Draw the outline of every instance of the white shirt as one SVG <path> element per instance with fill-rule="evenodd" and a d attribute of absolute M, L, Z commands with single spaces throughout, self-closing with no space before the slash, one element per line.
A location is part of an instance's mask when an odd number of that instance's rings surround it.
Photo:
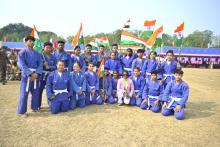
<path fill-rule="evenodd" d="M 61 77 L 62 76 L 62 72 L 58 72 L 59 76 Z"/>

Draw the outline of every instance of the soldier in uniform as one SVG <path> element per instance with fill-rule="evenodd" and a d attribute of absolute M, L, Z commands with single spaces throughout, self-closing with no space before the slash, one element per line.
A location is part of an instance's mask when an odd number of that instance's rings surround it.
<path fill-rule="evenodd" d="M 2 47 L 0 50 L 0 81 L 4 86 L 6 83 L 6 76 L 7 64 L 10 64 L 10 62 L 7 56 L 6 51 L 8 48 L 9 47 L 3 46 Z"/>

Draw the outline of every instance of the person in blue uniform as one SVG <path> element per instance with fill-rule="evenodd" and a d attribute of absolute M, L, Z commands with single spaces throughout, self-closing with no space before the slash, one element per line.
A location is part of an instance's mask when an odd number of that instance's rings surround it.
<path fill-rule="evenodd" d="M 135 56 L 137 55 L 133 54 L 133 50 L 130 48 L 128 48 L 126 54 L 126 55 L 121 58 L 121 62 L 124 70 L 127 70 L 129 73 L 130 76 L 132 72 L 132 64 L 133 60 L 137 57 Z"/>
<path fill-rule="evenodd" d="M 116 70 L 119 72 L 119 75 L 123 74 L 122 73 L 122 66 L 119 60 L 117 60 L 114 52 L 111 53 L 111 58 L 106 61 L 105 60 L 105 65 L 104 66 L 109 69 L 109 73 L 112 74 L 113 74 L 113 71 Z"/>
<path fill-rule="evenodd" d="M 81 54 L 81 51 L 80 46 L 75 46 L 74 48 L 74 52 L 71 56 L 71 61 L 73 66 L 74 64 L 74 63 L 78 62 L 80 66 L 80 71 L 83 73 L 85 73 L 86 69 L 86 64 L 83 57 L 79 54 Z"/>
<path fill-rule="evenodd" d="M 189 96 L 189 87 L 187 83 L 182 80 L 183 75 L 183 71 L 180 69 L 176 69 L 174 72 L 175 76 L 175 80 L 174 80 L 167 84 L 166 88 L 163 95 L 162 100 L 163 101 L 165 102 L 161 113 L 165 116 L 172 115 L 174 114 L 175 118 L 179 120 L 181 120 L 185 118 L 185 114 L 184 112 L 185 106 Z"/>
<path fill-rule="evenodd" d="M 85 73 L 85 77 L 87 82 L 87 86 L 86 99 L 86 105 L 92 104 L 96 104 L 96 100 L 99 95 L 99 81 L 98 76 L 96 72 L 94 72 L 94 65 L 91 61 L 89 64 L 88 62 L 88 69 Z"/>
<path fill-rule="evenodd" d="M 31 108 L 34 112 L 38 110 L 39 106 L 39 78 L 42 73 L 43 67 L 43 63 L 41 54 L 33 50 L 35 38 L 31 36 L 27 36 L 25 39 L 25 42 L 26 48 L 21 51 L 18 56 L 18 60 L 19 66 L 21 70 L 22 76 L 21 74 L 20 90 L 20 94 L 19 98 L 18 105 L 17 113 L 22 115 L 22 116 L 26 117 L 28 116 L 26 112 L 27 112 L 27 105 L 28 95 L 30 91 L 31 93 Z"/>
<path fill-rule="evenodd" d="M 86 50 L 85 50 L 84 54 L 82 54 L 83 59 L 84 59 L 86 66 L 87 68 L 88 66 L 88 65 L 91 61 L 93 64 L 93 65 L 97 67 L 98 63 L 96 58 L 97 57 L 93 55 L 91 51 L 92 49 L 92 45 L 91 44 L 87 44 L 86 46 Z"/>
<path fill-rule="evenodd" d="M 57 41 L 57 50 L 53 52 L 53 54 L 58 62 L 60 60 L 64 61 L 65 65 L 65 71 L 71 72 L 72 70 L 72 66 L 71 57 L 68 53 L 64 51 L 64 48 L 65 42 L 61 40 L 59 41 Z"/>
<path fill-rule="evenodd" d="M 66 71 L 65 70 L 65 64 L 63 60 L 59 60 L 61 61 L 57 61 L 57 70 L 51 72 L 47 79 L 46 86 L 46 94 L 50 105 L 49 105 L 51 113 L 54 114 L 61 112 L 67 112 L 69 109 L 69 103 L 70 105 L 69 99 L 72 97 L 73 93 L 72 81 L 71 80 L 70 73 Z"/>
<path fill-rule="evenodd" d="M 142 49 L 138 49 L 137 52 L 138 57 L 137 58 L 133 60 L 132 65 L 132 72 L 136 66 L 137 67 L 140 69 L 141 72 L 145 61 L 145 59 L 143 59 L 144 50 Z"/>
<path fill-rule="evenodd" d="M 134 86 L 134 93 L 132 99 L 130 100 L 130 104 L 133 105 L 135 105 L 140 106 L 142 101 L 142 95 L 145 84 L 145 80 L 143 76 L 141 75 L 140 74 L 140 69 L 137 67 L 135 67 L 133 71 L 133 75 L 129 78 L 132 79 Z"/>
<path fill-rule="evenodd" d="M 86 94 L 87 83 L 84 75 L 80 69 L 80 63 L 76 62 L 73 65 L 73 72 L 71 74 L 73 89 L 73 95 L 70 100 L 70 108 L 72 109 L 76 109 L 74 108 L 78 107 L 82 108 L 86 106 L 85 103 L 86 97 L 85 93 Z"/>
<path fill-rule="evenodd" d="M 143 100 L 140 107 L 142 109 L 149 109 L 153 112 L 159 112 L 161 109 L 161 102 L 160 104 L 163 94 L 163 92 L 164 88 L 161 82 L 157 80 L 157 71 L 152 71 L 151 74 L 151 79 L 147 81 L 147 82 L 144 88 L 142 98 Z"/>
<path fill-rule="evenodd" d="M 158 69 L 158 62 L 156 58 L 157 54 L 155 51 L 151 51 L 149 57 L 149 59 L 145 61 L 145 62 L 142 69 L 142 75 L 146 77 L 146 81 L 150 80 L 151 78 L 151 72 L 153 71 L 157 71 Z"/>
<path fill-rule="evenodd" d="M 113 91 L 112 84 L 112 78 L 109 74 L 108 68 L 105 68 L 104 71 L 104 76 L 100 78 L 99 82 L 100 96 L 99 100 L 97 100 L 97 104 L 103 104 L 103 102 L 111 104 L 115 103 L 115 100 L 112 95 Z"/>
<path fill-rule="evenodd" d="M 118 81 L 120 78 L 117 70 L 114 70 L 113 73 L 112 80 L 112 84 L 113 92 L 112 90 L 113 94 L 112 94 L 114 99 L 115 99 L 116 102 L 118 98 L 117 95 L 117 85 Z"/>
<path fill-rule="evenodd" d="M 177 61 L 174 60 L 174 54 L 172 50 L 168 50 L 166 54 L 166 61 L 163 62 L 160 66 L 160 76 L 162 76 L 162 82 L 164 82 L 164 86 L 166 87 L 166 86 L 169 82 L 174 80 L 174 72 L 177 68 Z"/>
<path fill-rule="evenodd" d="M 52 43 L 48 42 L 45 42 L 44 44 L 44 48 L 42 53 L 43 67 L 43 71 L 41 76 L 40 79 L 39 96 L 39 109 L 41 108 L 42 98 L 43 91 L 45 87 L 47 78 L 50 72 L 54 71 L 55 69 L 56 71 L 56 58 L 51 54 L 52 50 Z"/>

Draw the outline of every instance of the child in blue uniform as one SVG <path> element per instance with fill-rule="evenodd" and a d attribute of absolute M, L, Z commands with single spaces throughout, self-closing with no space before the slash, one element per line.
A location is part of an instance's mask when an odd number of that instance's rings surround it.
<path fill-rule="evenodd" d="M 76 108 L 76 106 L 80 107 L 81 108 L 85 107 L 85 102 L 86 96 L 85 98 L 86 94 L 85 96 L 87 86 L 87 82 L 85 78 L 84 74 L 81 70 L 80 67 L 80 63 L 76 62 L 73 65 L 73 72 L 71 74 L 73 89 L 73 95 L 71 99 L 70 100 L 70 108 L 72 109 Z"/>
<path fill-rule="evenodd" d="M 166 87 L 165 91 L 164 89 L 164 94 L 162 99 L 165 103 L 161 113 L 165 116 L 171 115 L 175 114 L 173 115 L 177 118 L 175 119 L 181 120 L 185 118 L 185 112 L 184 114 L 185 105 L 188 99 L 189 95 L 189 85 L 182 80 L 183 75 L 183 71 L 180 69 L 178 69 L 174 71 L 175 76 L 175 80 L 170 82 Z"/>
<path fill-rule="evenodd" d="M 143 99 L 142 103 L 140 107 L 142 109 L 149 109 L 153 112 L 159 112 L 161 108 L 161 104 L 160 104 L 163 94 L 163 86 L 157 79 L 157 71 L 152 71 L 151 74 L 151 79 L 147 81 L 147 82 L 144 88 L 142 97 Z"/>
<path fill-rule="evenodd" d="M 145 80 L 143 76 L 140 75 L 140 69 L 137 67 L 135 67 L 133 71 L 133 75 L 129 78 L 132 79 L 134 86 L 134 93 L 133 97 L 130 101 L 131 106 L 132 105 L 135 105 L 140 106 L 142 101 L 142 95 L 145 84 Z"/>
<path fill-rule="evenodd" d="M 86 101 L 86 105 L 92 104 L 96 104 L 96 100 L 99 95 L 99 81 L 98 76 L 96 72 L 94 72 L 94 65 L 91 61 L 89 64 L 88 62 L 88 69 L 85 73 L 85 77 L 87 82 L 87 88 Z"/>

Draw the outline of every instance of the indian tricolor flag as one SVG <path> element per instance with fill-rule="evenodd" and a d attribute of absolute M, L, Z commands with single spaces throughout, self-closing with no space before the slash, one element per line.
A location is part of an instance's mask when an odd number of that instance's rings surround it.
<path fill-rule="evenodd" d="M 110 46 L 109 41 L 107 36 L 102 36 L 99 40 L 99 42 L 97 42 L 101 45 L 105 45 L 103 46 L 108 47 Z"/>
<path fill-rule="evenodd" d="M 104 76 L 104 58 L 103 58 L 100 64 L 100 67 L 98 69 L 98 77 L 100 78 Z"/>
<path fill-rule="evenodd" d="M 156 20 L 147 20 L 144 22 L 144 26 L 145 26 L 147 30 L 143 32 L 142 32 L 141 36 L 145 37 L 143 38 L 148 38 L 153 34 L 156 22 Z"/>
<path fill-rule="evenodd" d="M 144 45 L 146 46 L 146 42 L 145 40 L 130 33 L 126 31 L 122 30 L 121 31 L 121 38 L 120 45 L 133 45 L 137 46 Z"/>
<path fill-rule="evenodd" d="M 84 42 L 83 31 L 82 24 L 81 22 L 80 27 L 76 35 L 75 35 L 73 40 L 72 43 L 73 46 L 79 45 L 81 49 L 84 49 Z"/>
<path fill-rule="evenodd" d="M 162 40 L 163 26 L 162 26 L 156 30 L 150 37 L 147 41 L 147 48 L 151 49 L 152 50 L 156 49 L 155 48 L 156 39 L 161 37 L 161 42 L 160 46 L 162 44 Z"/>
<path fill-rule="evenodd" d="M 183 34 L 184 26 L 184 22 L 178 26 L 174 31 L 175 34 L 177 38 L 176 39 L 175 44 L 178 48 L 179 47 L 182 45 L 183 39 Z"/>
<path fill-rule="evenodd" d="M 163 26 L 162 26 L 158 29 L 157 34 L 158 32 L 155 44 L 157 47 L 161 47 L 163 41 L 162 40 L 163 30 Z"/>
<path fill-rule="evenodd" d="M 41 42 L 36 28 L 34 24 L 34 28 L 33 26 L 32 31 L 30 35 L 31 36 L 35 38 L 34 46 L 34 50 L 40 53 L 42 50 Z"/>
<path fill-rule="evenodd" d="M 156 20 L 150 20 L 152 21 L 147 20 L 144 22 L 144 26 L 147 27 L 147 31 L 149 31 L 153 33 L 156 22 Z"/>
<path fill-rule="evenodd" d="M 98 41 L 99 39 L 95 37 L 94 38 L 89 44 L 93 45 L 92 46 L 92 50 L 94 50 L 98 51 Z"/>
<path fill-rule="evenodd" d="M 123 27 L 123 28 L 127 29 L 130 28 L 130 19 L 126 21 Z"/>

